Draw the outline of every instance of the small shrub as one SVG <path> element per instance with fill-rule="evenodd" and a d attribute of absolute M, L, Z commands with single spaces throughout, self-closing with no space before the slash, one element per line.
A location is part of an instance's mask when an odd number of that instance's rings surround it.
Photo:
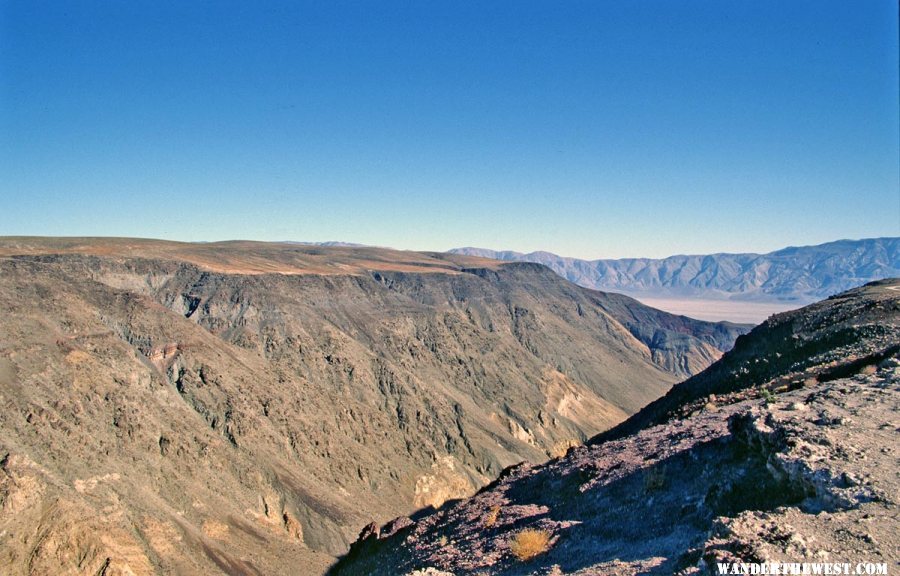
<path fill-rule="evenodd" d="M 484 521 L 484 525 L 487 527 L 491 527 L 495 525 L 497 521 L 501 507 L 498 505 L 494 505 L 486 515 Z"/>
<path fill-rule="evenodd" d="M 528 561 L 545 552 L 550 549 L 550 532 L 546 530 L 534 529 L 524 529 L 516 534 L 510 543 L 510 548 L 515 557 L 521 561 Z"/>
<path fill-rule="evenodd" d="M 876 367 L 873 363 L 872 365 L 867 365 L 862 368 L 859 373 L 862 375 L 871 375 L 875 374 L 878 370 L 877 365 Z"/>
<path fill-rule="evenodd" d="M 766 388 L 762 388 L 760 391 L 760 395 L 764 400 L 766 405 L 774 403 L 776 398 L 774 394 L 770 390 Z"/>

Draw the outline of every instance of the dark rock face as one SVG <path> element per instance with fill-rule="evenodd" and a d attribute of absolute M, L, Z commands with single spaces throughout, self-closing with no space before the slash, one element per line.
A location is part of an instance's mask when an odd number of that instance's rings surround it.
<path fill-rule="evenodd" d="M 458 574 L 716 574 L 718 562 L 872 562 L 898 566 L 900 537 L 896 529 L 900 480 L 896 477 L 900 404 L 900 360 L 897 356 L 897 330 L 900 325 L 900 280 L 873 284 L 776 319 L 747 336 L 715 366 L 681 385 L 688 390 L 680 405 L 670 400 L 663 417 L 640 421 L 630 430 L 568 450 L 567 455 L 540 466 L 522 465 L 508 469 L 500 478 L 475 496 L 423 517 L 396 534 L 362 542 L 331 571 L 334 575 L 451 573 Z M 517 540 L 526 531 L 544 532 L 550 545 L 532 558 L 522 559 Z M 752 349 L 763 368 L 742 373 L 745 380 L 733 381 L 729 367 L 745 366 Z"/>
<path fill-rule="evenodd" d="M 746 329 L 739 326 L 699 322 L 650 309 L 632 300 L 574 287 L 541 266 L 372 249 L 238 243 L 191 245 L 140 240 L 6 239 L 0 243 L 0 399 L 4 407 L 0 421 L 0 566 L 26 566 L 21 572 L 190 573 L 270 574 L 323 571 L 367 523 L 469 495 L 516 461 L 541 461 L 613 425 L 665 391 L 673 382 L 710 364 Z M 379 531 L 382 537 L 410 529 L 402 521 Z"/>

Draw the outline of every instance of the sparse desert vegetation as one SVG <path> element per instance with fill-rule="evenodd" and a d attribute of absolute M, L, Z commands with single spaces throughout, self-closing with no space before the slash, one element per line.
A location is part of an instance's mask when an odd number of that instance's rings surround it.
<path fill-rule="evenodd" d="M 484 521 L 484 525 L 489 528 L 494 526 L 496 524 L 501 508 L 499 505 L 494 505 L 486 515 Z"/>
<path fill-rule="evenodd" d="M 528 561 L 546 552 L 550 549 L 550 534 L 547 530 L 527 528 L 515 534 L 510 542 L 510 549 L 515 557 L 521 561 Z"/>

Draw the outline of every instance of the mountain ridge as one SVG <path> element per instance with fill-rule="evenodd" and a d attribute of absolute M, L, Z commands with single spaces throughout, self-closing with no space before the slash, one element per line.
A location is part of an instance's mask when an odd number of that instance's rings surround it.
<path fill-rule="evenodd" d="M 857 240 L 839 240 L 818 245 L 789 247 L 763 254 L 749 253 L 722 253 L 699 255 L 675 255 L 660 259 L 636 258 L 586 260 L 565 257 L 542 251 L 526 253 L 475 248 L 457 248 L 447 252 L 510 261 L 533 261 L 545 264 L 562 276 L 577 284 L 594 289 L 618 291 L 639 296 L 699 296 L 723 299 L 739 299 L 806 304 L 871 281 L 900 275 L 900 237 L 883 237 Z"/>
<path fill-rule="evenodd" d="M 138 239 L 0 238 L 0 404 L 0 565 L 14 573 L 102 572 L 165 573 L 280 574 L 299 564 L 319 573 L 353 540 L 361 526 L 473 493 L 507 466 L 524 459 L 539 462 L 619 422 L 678 381 L 712 363 L 746 327 L 696 321 L 651 309 L 632 299 L 577 287 L 536 263 L 505 263 L 455 255 L 246 242 L 190 244 Z"/>

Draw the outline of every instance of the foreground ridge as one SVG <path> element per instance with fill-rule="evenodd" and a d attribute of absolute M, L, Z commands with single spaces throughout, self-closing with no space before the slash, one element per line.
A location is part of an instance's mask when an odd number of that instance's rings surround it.
<path fill-rule="evenodd" d="M 746 336 L 719 363 L 695 378 L 681 402 L 666 404 L 668 409 L 604 440 L 570 449 L 567 455 L 542 466 L 521 465 L 506 470 L 499 480 L 475 496 L 415 521 L 402 519 L 363 535 L 331 574 L 617 574 L 715 574 L 719 562 L 884 562 L 892 572 L 900 560 L 898 530 L 898 428 L 900 424 L 900 366 L 896 346 L 900 339 L 900 281 L 875 283 L 775 319 Z M 724 384 L 723 392 L 711 384 L 711 375 L 746 361 L 749 348 L 759 351 L 758 363 L 774 362 L 780 346 L 775 341 L 767 356 L 764 339 L 781 330 L 804 342 L 810 356 Z M 544 532 L 547 546 L 527 558 L 517 553 L 517 539 L 526 530 Z M 823 329 L 822 319 L 831 315 L 835 322 L 834 331 Z M 711 385 L 698 388 L 695 379 Z"/>

